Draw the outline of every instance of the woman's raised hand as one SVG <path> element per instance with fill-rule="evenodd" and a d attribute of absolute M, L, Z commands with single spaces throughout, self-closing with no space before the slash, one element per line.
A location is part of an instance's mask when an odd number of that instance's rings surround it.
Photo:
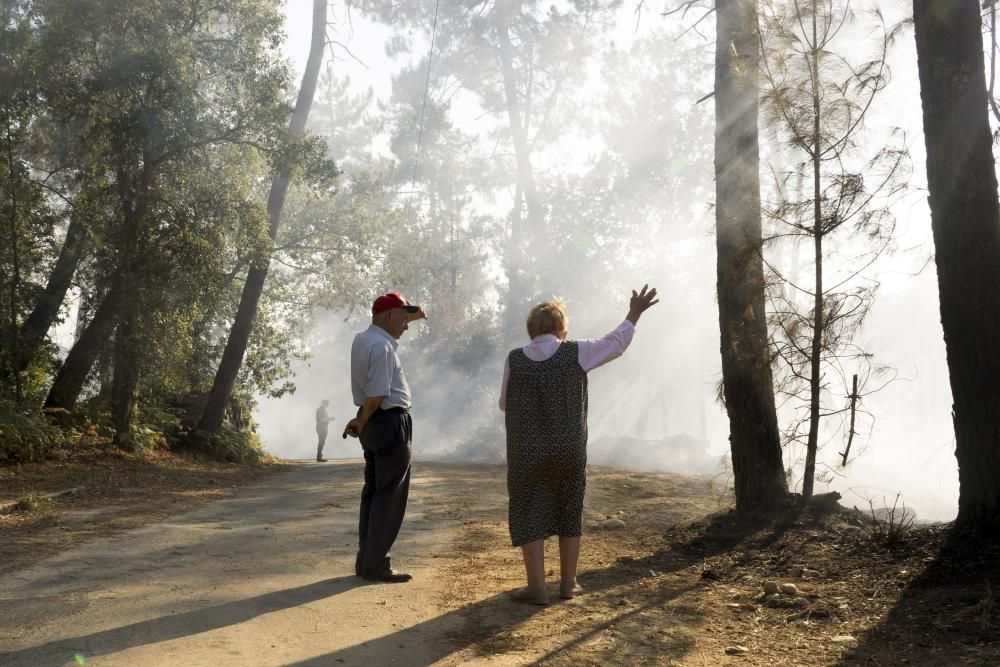
<path fill-rule="evenodd" d="M 648 285 L 644 285 L 639 293 L 632 289 L 632 295 L 630 301 L 630 307 L 627 319 L 635 325 L 643 312 L 660 301 L 656 298 L 657 292 L 656 288 L 648 289 Z"/>

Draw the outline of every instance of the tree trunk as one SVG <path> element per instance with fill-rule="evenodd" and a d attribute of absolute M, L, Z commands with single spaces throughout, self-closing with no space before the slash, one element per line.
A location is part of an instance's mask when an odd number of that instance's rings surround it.
<path fill-rule="evenodd" d="M 10 119 L 8 117 L 7 128 L 7 145 L 8 173 L 10 192 L 10 212 L 9 216 L 13 274 L 10 278 L 9 311 L 10 351 L 10 368 L 13 372 L 15 401 L 19 406 L 22 402 L 21 349 L 18 327 L 18 293 L 20 285 L 20 259 L 18 241 L 18 201 L 17 196 L 18 180 L 15 175 L 17 166 L 14 158 L 11 135 L 12 131 Z"/>
<path fill-rule="evenodd" d="M 85 224 L 72 215 L 65 240 L 50 274 L 45 289 L 39 297 L 32 311 L 20 327 L 20 370 L 24 371 L 44 341 L 47 333 L 54 323 L 86 247 L 87 230 Z"/>
<path fill-rule="evenodd" d="M 523 327 L 525 299 L 523 274 L 524 264 L 523 242 L 524 236 L 546 244 L 544 225 L 545 213 L 537 190 L 530 158 L 530 149 L 527 136 L 527 119 L 522 112 L 513 63 L 513 48 L 510 39 L 508 26 L 512 16 L 519 10 L 519 3 L 515 0 L 497 3 L 496 26 L 507 114 L 517 167 L 515 200 L 511 216 L 511 235 L 507 250 L 510 255 L 506 260 L 509 286 L 505 315 L 505 348 L 513 347 L 524 334 Z M 525 206 L 527 210 L 527 231 L 525 227 L 522 211 Z"/>
<path fill-rule="evenodd" d="M 121 258 L 117 278 L 122 296 L 113 346 L 113 371 L 111 393 L 111 417 L 115 428 L 114 443 L 120 447 L 131 448 L 131 422 L 136 400 L 136 394 L 140 373 L 142 342 L 139 329 L 139 321 L 142 293 L 140 287 L 143 280 L 140 255 L 149 194 L 153 180 L 152 161 L 145 150 L 137 182 L 133 181 L 124 165 L 119 169 L 118 178 L 124 227 L 124 236 L 121 247 Z"/>
<path fill-rule="evenodd" d="M 759 62 L 757 14 L 753 0 L 718 0 L 715 84 L 716 123 L 715 152 L 717 249 L 717 273 L 724 399 L 730 422 L 730 433 L 737 511 L 745 512 L 779 503 L 787 494 L 774 401 L 765 307 L 760 204 L 757 77 Z"/>
<path fill-rule="evenodd" d="M 521 271 L 522 242 L 521 236 L 523 194 L 519 184 L 515 189 L 514 205 L 511 212 L 511 229 L 506 251 L 505 263 L 508 280 L 508 289 L 504 315 L 504 351 L 514 348 L 516 341 L 523 339 L 523 319 L 526 315 L 521 313 L 524 298 Z"/>
<path fill-rule="evenodd" d="M 233 325 L 198 427 L 200 431 L 216 435 L 220 427 L 245 354 L 267 273 L 270 260 L 269 256 L 253 264 L 249 270 Z M 314 0 L 311 44 L 306 66 L 296 104 L 291 118 L 288 133 L 291 138 L 303 134 L 316 88 L 324 51 L 327 21 L 327 0 Z M 267 205 L 270 224 L 269 232 L 272 242 L 276 239 L 283 205 L 289 185 L 289 175 L 287 171 L 274 178 L 269 194 Z"/>
<path fill-rule="evenodd" d="M 112 288 L 104 298 L 91 320 L 81 333 L 58 372 L 45 402 L 45 407 L 60 407 L 72 410 L 85 384 L 91 369 L 115 329 L 120 306 L 121 296 L 120 288 Z"/>
<path fill-rule="evenodd" d="M 825 326 L 824 317 L 823 248 L 823 227 L 821 193 L 821 102 L 819 86 L 819 38 L 817 24 L 817 9 L 814 2 L 812 6 L 811 66 L 812 74 L 813 128 L 811 155 L 813 177 L 813 230 L 814 252 L 814 294 L 810 370 L 810 418 L 802 490 L 802 500 L 809 500 L 813 495 L 820 423 L 820 407 L 822 344 Z"/>
<path fill-rule="evenodd" d="M 1000 211 L 987 105 L 980 10 L 977 0 L 914 0 L 914 18 L 926 148 L 929 201 L 936 257 L 942 320 L 953 400 L 953 412 L 960 487 L 957 527 L 997 538 L 1000 534 L 1000 326 Z"/>
<path fill-rule="evenodd" d="M 113 442 L 117 446 L 130 449 L 134 446 L 131 439 L 131 421 L 136 402 L 136 392 L 139 380 L 140 356 L 141 342 L 139 338 L 139 306 L 140 292 L 137 288 L 137 277 L 133 274 L 131 279 L 125 282 L 122 288 L 124 295 L 121 305 L 113 346 L 112 358 L 111 403 L 111 416 L 115 431 Z"/>
<path fill-rule="evenodd" d="M 97 356 L 95 374 L 95 379 L 97 383 L 97 391 L 96 398 L 100 401 L 110 404 L 113 388 L 113 378 L 114 374 L 113 367 L 114 337 L 103 345 Z"/>
<path fill-rule="evenodd" d="M 527 136 L 527 119 L 522 115 L 513 64 L 513 48 L 510 41 L 508 26 L 509 15 L 498 16 L 497 27 L 500 49 L 500 56 L 508 117 L 517 166 L 517 180 L 523 194 L 527 208 L 529 221 L 534 232 L 540 234 L 544 213 L 534 179 Z M 513 12 L 512 8 L 506 6 L 507 10 Z"/>

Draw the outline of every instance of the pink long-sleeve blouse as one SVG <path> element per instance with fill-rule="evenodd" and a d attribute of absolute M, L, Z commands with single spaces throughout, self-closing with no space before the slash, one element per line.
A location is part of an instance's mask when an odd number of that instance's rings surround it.
<path fill-rule="evenodd" d="M 584 371 L 588 372 L 621 356 L 631 343 L 635 328 L 627 318 L 615 329 L 600 339 L 592 339 L 578 340 L 578 363 Z M 557 352 L 562 341 L 553 334 L 544 334 L 533 338 L 530 343 L 522 348 L 523 353 L 530 359 L 538 362 L 547 360 Z M 506 402 L 507 388 L 510 377 L 509 363 L 505 359 L 505 364 L 499 400 L 500 411 L 506 411 Z"/>

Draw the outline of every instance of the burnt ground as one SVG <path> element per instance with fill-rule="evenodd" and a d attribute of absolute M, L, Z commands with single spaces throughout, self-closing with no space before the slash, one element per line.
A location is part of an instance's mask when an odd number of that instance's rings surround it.
<path fill-rule="evenodd" d="M 887 527 L 865 513 L 828 502 L 750 520 L 738 519 L 727 509 L 710 513 L 725 501 L 706 479 L 599 469 L 591 471 L 580 581 L 589 593 L 578 600 L 554 604 L 542 611 L 518 610 L 519 617 L 510 619 L 510 603 L 501 598 L 473 603 L 482 590 L 484 572 L 499 590 L 523 585 L 520 560 L 508 544 L 502 513 L 494 510 L 495 502 L 473 503 L 473 520 L 466 518 L 465 558 L 450 567 L 452 605 L 461 600 L 471 607 L 455 637 L 464 645 L 456 655 L 464 659 L 505 656 L 516 663 L 702 665 L 1000 665 L 1000 611 L 995 603 L 1000 573 L 1000 551 L 955 538 L 946 524 L 904 529 L 891 547 L 880 533 Z M 763 583 L 794 584 L 796 593 L 765 597 Z M 610 516 L 623 517 L 627 528 L 615 532 L 601 527 Z M 480 482 L 477 498 L 484 498 L 487 487 L 500 497 L 499 483 Z M 547 545 L 547 562 L 558 563 L 554 545 Z"/>

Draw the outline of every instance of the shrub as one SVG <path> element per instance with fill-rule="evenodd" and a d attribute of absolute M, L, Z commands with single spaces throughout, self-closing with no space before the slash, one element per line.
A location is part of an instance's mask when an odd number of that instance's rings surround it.
<path fill-rule="evenodd" d="M 214 460 L 253 465 L 261 465 L 272 460 L 265 450 L 263 443 L 254 431 L 237 429 L 225 421 L 218 434 L 212 435 L 199 430 L 192 433 L 188 441 L 189 446 L 197 452 Z"/>
<path fill-rule="evenodd" d="M 506 436 L 502 420 L 498 419 L 493 419 L 477 428 L 463 440 L 452 450 L 441 458 L 446 461 L 456 461 L 494 464 L 506 462 Z"/>
<path fill-rule="evenodd" d="M 876 542 L 887 547 L 893 547 L 900 543 L 912 527 L 916 516 L 915 512 L 900 503 L 900 494 L 897 495 L 892 506 L 889 506 L 883 497 L 882 507 L 876 507 L 873 501 L 869 498 L 870 514 L 868 534 Z"/>
<path fill-rule="evenodd" d="M 0 462 L 9 461 L 26 462 L 40 459 L 52 450 L 59 446 L 63 439 L 62 431 L 49 423 L 41 413 L 18 411 L 10 404 L 0 404 Z"/>
<path fill-rule="evenodd" d="M 35 493 L 29 493 L 18 498 L 13 508 L 17 512 L 28 512 L 38 507 L 38 506 L 42 500 L 41 496 Z"/>
<path fill-rule="evenodd" d="M 179 417 L 178 427 L 172 435 L 171 444 L 192 449 L 197 453 L 212 459 L 242 464 L 259 465 L 270 462 L 274 458 L 265 451 L 263 442 L 256 433 L 256 424 L 251 417 L 254 404 L 252 399 L 244 395 L 234 394 L 230 399 L 219 434 L 213 435 L 196 430 L 197 421 L 201 414 L 205 403 L 205 395 L 191 395 L 175 398 L 170 402 L 171 408 Z"/>
<path fill-rule="evenodd" d="M 110 407 L 107 400 L 95 397 L 77 404 L 71 413 L 70 421 L 73 426 L 83 433 L 102 438 L 111 438 L 114 434 L 114 427 L 110 414 Z"/>

